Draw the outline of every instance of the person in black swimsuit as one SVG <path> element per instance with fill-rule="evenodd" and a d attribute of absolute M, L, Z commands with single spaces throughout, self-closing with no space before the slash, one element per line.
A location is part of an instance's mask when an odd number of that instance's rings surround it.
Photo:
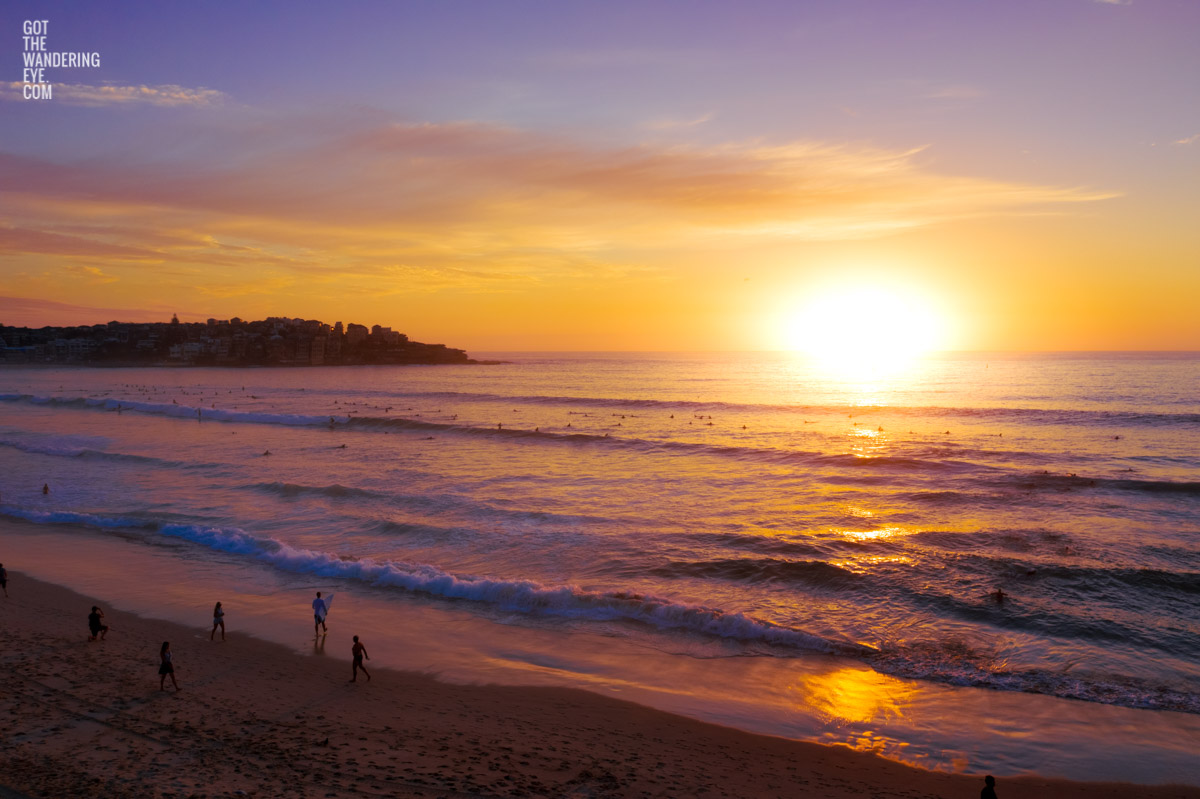
<path fill-rule="evenodd" d="M 357 677 L 358 670 L 361 669 L 366 676 L 368 681 L 371 681 L 371 676 L 363 664 L 363 658 L 370 659 L 365 647 L 359 640 L 359 638 L 356 634 L 353 638 L 354 643 L 352 649 L 353 662 L 352 669 L 352 677 L 351 682 L 355 682 Z"/>
<path fill-rule="evenodd" d="M 175 678 L 169 642 L 164 641 L 160 650 L 160 665 L 159 669 L 160 679 L 160 691 L 165 689 L 165 680 L 168 675 L 170 676 L 174 687 L 177 692 L 180 690 Z"/>
<path fill-rule="evenodd" d="M 100 640 L 104 640 L 109 627 L 103 623 L 103 613 L 98 606 L 92 606 L 91 612 L 88 616 L 89 636 L 88 641 Z"/>
<path fill-rule="evenodd" d="M 218 601 L 215 605 L 213 613 L 213 627 L 210 633 L 210 640 L 213 640 L 219 625 L 222 635 L 222 641 L 225 641 L 225 635 L 224 612 L 222 607 L 222 603 Z"/>

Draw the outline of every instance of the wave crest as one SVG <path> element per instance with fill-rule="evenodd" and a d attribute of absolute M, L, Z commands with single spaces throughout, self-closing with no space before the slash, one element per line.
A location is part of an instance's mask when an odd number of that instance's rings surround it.
<path fill-rule="evenodd" d="M 503 611 L 594 621 L 623 621 L 643 624 L 662 630 L 679 630 L 806 651 L 862 656 L 872 650 L 860 645 L 836 641 L 750 617 L 742 613 L 682 603 L 642 593 L 626 591 L 593 592 L 570 585 L 549 586 L 528 580 L 508 580 L 484 576 L 451 574 L 433 565 L 367 558 L 350 558 L 327 552 L 298 548 L 273 538 L 257 536 L 238 528 L 190 524 L 154 525 L 143 520 L 104 517 L 86 513 L 29 511 L 5 508 L 6 514 L 41 523 L 70 523 L 106 529 L 132 528 L 153 529 L 161 535 L 187 540 L 216 551 L 247 556 L 286 571 L 361 582 L 444 598 L 485 603 Z"/>

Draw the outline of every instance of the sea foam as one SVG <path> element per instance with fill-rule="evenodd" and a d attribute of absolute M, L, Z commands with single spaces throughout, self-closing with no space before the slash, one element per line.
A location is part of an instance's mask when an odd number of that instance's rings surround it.
<path fill-rule="evenodd" d="M 509 580 L 477 575 L 453 574 L 429 564 L 347 557 L 328 552 L 298 548 L 274 538 L 258 536 L 239 528 L 193 524 L 160 524 L 128 517 L 108 517 L 85 513 L 4 508 L 3 514 L 38 523 L 85 525 L 93 528 L 151 530 L 164 536 L 187 540 L 215 551 L 247 556 L 285 571 L 360 582 L 448 599 L 485 603 L 503 611 L 594 621 L 623 621 L 646 624 L 661 630 L 677 630 L 743 641 L 758 642 L 805 651 L 858 655 L 870 654 L 870 648 L 851 643 L 834 641 L 798 630 L 754 619 L 744 614 L 679 602 L 633 591 L 591 592 L 572 585 L 547 586 L 530 580 Z"/>

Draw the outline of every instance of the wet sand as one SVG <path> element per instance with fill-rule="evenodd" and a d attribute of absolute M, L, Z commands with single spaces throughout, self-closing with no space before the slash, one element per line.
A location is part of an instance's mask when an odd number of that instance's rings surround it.
<path fill-rule="evenodd" d="M 983 785 L 982 776 L 923 771 L 864 752 L 744 733 L 573 689 L 450 685 L 424 675 L 388 670 L 382 661 L 367 661 L 374 680 L 349 683 L 351 630 L 341 618 L 325 640 L 324 656 L 299 656 L 287 648 L 230 631 L 225 642 L 209 642 L 209 626 L 191 628 L 108 609 L 103 597 L 86 597 L 10 570 L 9 599 L 0 598 L 0 630 L 5 689 L 0 696 L 0 796 L 210 797 L 381 796 L 412 797 L 975 797 Z M 1071 782 L 1025 777 L 1000 779 L 997 789 L 1000 797 L 1200 798 L 1200 788 Z M 171 641 L 181 692 L 159 691 L 158 652 L 163 640 Z M 93 603 L 102 606 L 111 629 L 106 641 L 88 642 L 85 616 Z M 198 605 L 198 620 L 205 621 L 210 606 Z"/>

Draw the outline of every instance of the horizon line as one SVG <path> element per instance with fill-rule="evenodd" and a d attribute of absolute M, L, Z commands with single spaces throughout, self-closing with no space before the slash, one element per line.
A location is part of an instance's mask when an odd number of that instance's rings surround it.
<path fill-rule="evenodd" d="M 569 353 L 592 354 L 761 354 L 768 353 L 791 354 L 805 354 L 803 349 L 751 349 L 705 350 L 665 349 L 661 350 L 645 349 L 632 350 L 626 349 L 502 349 L 466 348 L 477 352 L 496 353 Z M 945 350 L 933 350 L 919 357 L 927 357 L 931 355 L 966 354 L 1067 354 L 1154 353 L 1193 354 L 1200 355 L 1200 349 L 1044 349 L 1040 350 L 1026 349 L 949 349 Z"/>

